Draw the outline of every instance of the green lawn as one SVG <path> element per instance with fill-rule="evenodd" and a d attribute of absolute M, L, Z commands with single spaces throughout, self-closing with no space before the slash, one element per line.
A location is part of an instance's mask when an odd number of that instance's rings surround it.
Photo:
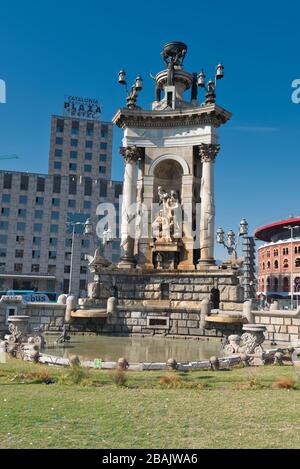
<path fill-rule="evenodd" d="M 160 377 L 165 376 L 166 372 L 127 373 L 128 383 L 122 387 L 114 385 L 110 372 L 92 370 L 81 384 L 73 385 L 65 376 L 69 370 L 52 367 L 46 368 L 56 384 L 36 384 L 37 377 L 29 373 L 45 370 L 45 366 L 28 364 L 15 360 L 0 365 L 0 448 L 225 448 L 296 448 L 300 446 L 300 386 L 296 383 L 296 389 L 272 389 L 272 383 L 280 378 L 296 378 L 293 366 L 268 366 L 257 368 L 238 368 L 218 372 L 206 371 L 175 374 L 179 380 L 171 381 L 170 388 L 160 383 Z"/>

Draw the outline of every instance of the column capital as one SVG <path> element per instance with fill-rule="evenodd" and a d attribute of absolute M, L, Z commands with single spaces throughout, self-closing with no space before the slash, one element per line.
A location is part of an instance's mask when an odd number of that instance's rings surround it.
<path fill-rule="evenodd" d="M 145 150 L 141 147 L 132 146 L 129 146 L 125 147 L 120 147 L 120 153 L 123 157 L 125 163 L 133 163 L 142 158 L 144 151 Z"/>
<path fill-rule="evenodd" d="M 201 143 L 198 148 L 199 152 L 199 154 L 202 163 L 209 162 L 214 162 L 215 159 L 220 149 L 220 145 L 218 144 L 209 144 Z"/>

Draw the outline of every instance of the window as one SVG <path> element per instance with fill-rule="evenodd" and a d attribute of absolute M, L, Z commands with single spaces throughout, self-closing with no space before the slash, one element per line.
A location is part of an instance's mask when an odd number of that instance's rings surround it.
<path fill-rule="evenodd" d="M 72 121 L 72 126 L 71 133 L 74 135 L 78 135 L 79 133 L 79 121 Z"/>
<path fill-rule="evenodd" d="M 88 148 L 92 148 L 93 146 L 93 141 L 86 141 L 85 143 L 85 147 Z"/>
<path fill-rule="evenodd" d="M 75 163 L 70 163 L 69 166 L 69 170 L 72 171 L 76 171 L 77 169 L 77 164 Z"/>
<path fill-rule="evenodd" d="M 64 272 L 65 274 L 69 274 L 70 272 L 70 265 L 65 265 L 64 268 Z"/>
<path fill-rule="evenodd" d="M 288 277 L 284 277 L 283 280 L 283 291 L 285 292 L 289 292 L 289 279 Z"/>
<path fill-rule="evenodd" d="M 113 241 L 112 242 L 112 249 L 119 249 L 120 247 L 120 242 L 119 240 L 115 240 Z"/>
<path fill-rule="evenodd" d="M 278 269 L 279 265 L 278 264 L 278 260 L 275 260 L 274 265 L 274 269 Z"/>
<path fill-rule="evenodd" d="M 100 145 L 100 149 L 106 150 L 107 148 L 107 143 L 105 142 L 101 142 Z"/>
<path fill-rule="evenodd" d="M 4 174 L 3 183 L 3 188 L 6 189 L 11 189 L 12 187 L 12 176 L 14 176 L 10 173 L 6 173 Z"/>
<path fill-rule="evenodd" d="M 295 267 L 300 267 L 300 258 L 296 258 L 295 263 Z"/>
<path fill-rule="evenodd" d="M 72 195 L 76 195 L 77 189 L 77 177 L 75 176 L 69 176 L 69 194 Z"/>
<path fill-rule="evenodd" d="M 17 231 L 20 231 L 25 232 L 26 228 L 26 224 L 23 222 L 18 222 L 17 225 Z"/>
<path fill-rule="evenodd" d="M 54 175 L 53 178 L 53 193 L 60 193 L 61 191 L 61 176 L 59 175 Z"/>
<path fill-rule="evenodd" d="M 39 264 L 32 264 L 31 267 L 31 272 L 35 272 L 35 273 L 39 272 L 39 266 L 40 268 Z"/>
<path fill-rule="evenodd" d="M 99 161 L 102 162 L 106 162 L 107 160 L 107 155 L 105 154 L 100 154 Z"/>
<path fill-rule="evenodd" d="M 65 242 L 65 246 L 68 247 L 72 247 L 72 239 L 68 238 L 70 239 L 66 239 Z"/>
<path fill-rule="evenodd" d="M 27 175 L 21 174 L 20 186 L 20 190 L 26 190 L 26 191 L 28 190 L 29 182 L 29 176 Z"/>
<path fill-rule="evenodd" d="M 106 167 L 102 166 L 99 166 L 99 173 L 101 174 L 105 174 L 106 172 Z"/>
<path fill-rule="evenodd" d="M 55 142 L 57 145 L 62 145 L 63 143 L 63 137 L 56 137 Z"/>
<path fill-rule="evenodd" d="M 55 149 L 55 157 L 62 157 L 62 149 Z"/>
<path fill-rule="evenodd" d="M 76 208 L 76 200 L 72 199 L 69 199 L 68 202 L 68 207 L 71 208 Z"/>
<path fill-rule="evenodd" d="M 161 299 L 164 300 L 168 300 L 169 298 L 170 292 L 169 283 L 161 283 Z"/>
<path fill-rule="evenodd" d="M 112 257 L 112 263 L 118 263 L 119 261 L 119 254 L 114 254 L 113 252 Z"/>
<path fill-rule="evenodd" d="M 0 262 L 0 272 L 2 272 L 2 274 L 5 270 L 6 264 L 4 262 Z"/>
<path fill-rule="evenodd" d="M 8 228 L 8 221 L 6 221 L 0 220 L 0 230 L 7 230 Z"/>
<path fill-rule="evenodd" d="M 84 194 L 86 196 L 91 196 L 92 194 L 92 179 L 87 177 L 86 179 L 85 177 Z"/>
<path fill-rule="evenodd" d="M 37 177 L 37 191 L 40 192 L 44 192 L 45 190 L 45 178 L 41 177 Z"/>
<path fill-rule="evenodd" d="M 108 125 L 102 125 L 101 128 L 101 137 L 104 138 L 107 136 L 108 132 Z"/>
<path fill-rule="evenodd" d="M 34 224 L 34 231 L 37 232 L 41 232 L 42 230 L 42 224 L 38 223 Z"/>
<path fill-rule="evenodd" d="M 87 272 L 87 267 L 85 266 L 81 266 L 80 269 L 80 274 L 86 274 Z"/>
<path fill-rule="evenodd" d="M 21 217 L 25 218 L 26 216 L 27 210 L 25 209 L 18 209 L 18 216 Z"/>
<path fill-rule="evenodd" d="M 24 252 L 24 250 L 20 250 L 19 249 L 15 250 L 15 257 L 18 258 L 23 258 Z"/>
<path fill-rule="evenodd" d="M 120 196 L 121 195 L 122 195 L 123 188 L 122 184 L 115 184 L 115 197 L 117 200 Z"/>
<path fill-rule="evenodd" d="M 32 253 L 32 258 L 38 259 L 39 257 L 40 259 L 40 251 L 38 250 L 33 250 Z"/>
<path fill-rule="evenodd" d="M 6 249 L 4 248 L 0 248 L 0 257 L 6 257 Z"/>
<path fill-rule="evenodd" d="M 267 264 L 267 269 L 270 269 L 270 261 L 268 261 Z"/>
<path fill-rule="evenodd" d="M 84 171 L 87 172 L 91 172 L 92 170 L 92 166 L 90 165 L 85 164 L 84 167 Z"/>
<path fill-rule="evenodd" d="M 62 166 L 61 162 L 59 162 L 55 161 L 54 164 L 54 169 L 60 170 L 62 167 Z"/>
<path fill-rule="evenodd" d="M 1 215 L 4 216 L 9 216 L 10 209 L 8 208 L 2 207 L 1 211 Z"/>
<path fill-rule="evenodd" d="M 71 252 L 65 252 L 65 260 L 71 260 Z"/>
<path fill-rule="evenodd" d="M 289 267 L 288 263 L 288 259 L 284 259 L 283 264 L 283 268 L 288 268 Z"/>
<path fill-rule="evenodd" d="M 22 272 L 23 268 L 23 264 L 19 263 L 15 263 L 14 266 L 14 271 L 17 272 Z"/>
<path fill-rule="evenodd" d="M 76 147 L 78 146 L 78 140 L 76 139 L 71 139 L 71 146 Z"/>
<path fill-rule="evenodd" d="M 88 161 L 92 160 L 92 153 L 88 152 L 86 152 L 85 155 L 85 160 L 90 160 Z"/>
<path fill-rule="evenodd" d="M 58 233 L 58 225 L 56 224 L 51 224 L 50 227 L 50 232 L 53 233 Z"/>
<path fill-rule="evenodd" d="M 271 278 L 267 277 L 267 290 L 269 293 L 270 289 L 270 279 Z"/>
<path fill-rule="evenodd" d="M 89 122 L 87 123 L 86 134 L 88 136 L 92 136 L 94 131 L 94 124 Z"/>
<path fill-rule="evenodd" d="M 60 205 L 60 199 L 58 198 L 52 198 L 52 206 L 54 206 L 59 207 Z"/>
<path fill-rule="evenodd" d="M 267 251 L 267 257 L 270 257 L 270 251 Z"/>
<path fill-rule="evenodd" d="M 43 205 L 44 201 L 44 197 L 36 197 L 36 204 L 39 205 Z"/>
<path fill-rule="evenodd" d="M 63 284 L 63 291 L 64 293 L 68 293 L 69 289 L 69 279 L 64 279 Z"/>
<path fill-rule="evenodd" d="M 58 220 L 59 218 L 59 212 L 57 211 L 52 211 L 51 214 L 51 220 Z"/>
<path fill-rule="evenodd" d="M 57 238 L 52 238 L 52 236 L 49 240 L 49 244 L 52 246 L 57 246 Z"/>
<path fill-rule="evenodd" d="M 62 119 L 58 119 L 56 125 L 56 132 L 63 132 L 64 130 L 64 120 Z"/>
<path fill-rule="evenodd" d="M 34 235 L 33 240 L 33 244 L 37 246 L 40 246 L 41 244 L 41 237 L 35 237 Z"/>
<path fill-rule="evenodd" d="M 81 246 L 84 248 L 89 248 L 90 242 L 88 239 L 82 239 L 81 242 Z"/>
<path fill-rule="evenodd" d="M 262 269 L 265 270 L 265 263 L 263 261 L 262 265 Z"/>
<path fill-rule="evenodd" d="M 28 199 L 26 195 L 20 195 L 19 198 L 19 203 L 22 204 L 27 204 L 27 201 Z"/>
<path fill-rule="evenodd" d="M 91 207 L 91 201 L 84 201 L 84 209 L 90 209 Z"/>
<path fill-rule="evenodd" d="M 0 235 L 0 244 L 6 244 L 7 242 L 7 235 Z"/>
<path fill-rule="evenodd" d="M 48 256 L 49 259 L 54 259 L 52 260 L 56 259 L 57 255 L 56 257 L 56 251 L 49 251 Z"/>
<path fill-rule="evenodd" d="M 289 251 L 288 248 L 283 248 L 283 255 L 288 255 Z"/>
<path fill-rule="evenodd" d="M 107 182 L 106 180 L 102 180 L 101 182 L 100 180 L 100 194 L 99 192 L 100 197 L 107 197 Z"/>
<path fill-rule="evenodd" d="M 73 159 L 77 159 L 78 153 L 77 151 L 70 151 L 70 158 Z"/>
<path fill-rule="evenodd" d="M 10 194 L 3 194 L 2 197 L 2 202 L 5 203 L 10 203 L 11 199 L 11 198 Z"/>
<path fill-rule="evenodd" d="M 278 256 L 278 249 L 274 249 L 274 255 L 275 257 Z"/>
<path fill-rule="evenodd" d="M 51 274 L 55 274 L 56 270 L 56 265 L 48 265 L 48 273 Z"/>
<path fill-rule="evenodd" d="M 82 290 L 86 291 L 86 281 L 84 279 L 80 279 L 79 285 L 79 289 Z"/>
<path fill-rule="evenodd" d="M 23 244 L 25 240 L 25 237 L 22 235 L 17 235 L 16 238 L 16 243 Z"/>
<path fill-rule="evenodd" d="M 38 219 L 42 219 L 43 217 L 43 210 L 35 210 L 35 218 Z"/>

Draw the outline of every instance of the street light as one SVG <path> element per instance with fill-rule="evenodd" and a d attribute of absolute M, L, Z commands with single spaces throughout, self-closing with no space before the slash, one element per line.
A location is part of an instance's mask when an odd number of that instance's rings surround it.
<path fill-rule="evenodd" d="M 73 264 L 74 252 L 75 242 L 76 226 L 83 226 L 84 228 L 84 234 L 88 235 L 92 233 L 93 227 L 92 223 L 91 223 L 90 219 L 88 219 L 84 222 L 66 222 L 66 225 L 72 226 L 72 241 L 71 256 L 70 269 L 69 286 L 69 290 L 68 294 L 71 295 L 72 291 L 73 270 Z"/>
<path fill-rule="evenodd" d="M 291 292 L 291 308 L 292 310 L 294 306 L 293 304 L 294 294 L 294 290 L 293 271 L 293 255 L 292 257 L 293 251 L 293 241 L 294 229 L 300 228 L 298 227 L 300 226 L 287 225 L 282 227 L 290 230 L 291 250 L 291 269 L 290 274 Z"/>
<path fill-rule="evenodd" d="M 197 79 L 197 83 L 198 87 L 207 89 L 206 90 L 206 98 L 205 102 L 206 104 L 210 104 L 215 102 L 216 95 L 215 92 L 217 84 L 217 80 L 223 79 L 224 75 L 224 67 L 221 63 L 216 66 L 216 70 L 214 80 L 208 80 L 206 83 L 206 78 L 203 68 L 202 71 L 198 74 Z"/>
<path fill-rule="evenodd" d="M 143 86 L 143 80 L 141 76 L 139 74 L 136 78 L 134 83 L 131 87 L 130 93 L 129 90 L 128 92 L 126 77 L 126 73 L 124 69 L 119 70 L 118 79 L 118 83 L 125 86 L 125 87 L 127 95 L 126 101 L 127 99 L 127 107 L 131 109 L 137 108 L 136 104 L 138 93 L 138 92 L 142 90 Z"/>
<path fill-rule="evenodd" d="M 221 226 L 217 229 L 216 236 L 217 243 L 221 244 L 226 248 L 228 253 L 232 258 L 234 260 L 238 259 L 237 258 L 237 248 L 239 241 L 240 236 L 243 236 L 248 234 L 248 224 L 247 222 L 243 217 L 240 222 L 239 227 L 238 240 L 236 241 L 235 233 L 231 230 L 230 229 L 227 233 L 227 240 L 225 243 L 224 236 L 224 231 Z"/>

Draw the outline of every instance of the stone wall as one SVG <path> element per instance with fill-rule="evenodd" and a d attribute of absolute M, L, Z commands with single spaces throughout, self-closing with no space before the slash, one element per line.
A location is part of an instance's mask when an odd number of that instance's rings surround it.
<path fill-rule="evenodd" d="M 146 306 L 151 302 L 151 305 L 161 305 L 162 301 L 168 301 L 167 306 L 175 308 L 179 307 L 185 309 L 200 309 L 202 300 L 210 296 L 213 289 L 219 290 L 220 300 L 219 308 L 222 310 L 242 310 L 243 293 L 243 289 L 240 285 L 237 277 L 234 273 L 216 269 L 208 272 L 190 271 L 175 271 L 163 272 L 157 271 L 153 272 L 136 270 L 132 271 L 126 271 L 126 275 L 120 271 L 114 271 L 101 276 L 101 279 L 111 291 L 112 295 L 117 297 L 119 306 L 139 305 Z M 166 297 L 164 289 L 167 285 L 169 292 Z M 116 285 L 113 292 L 112 285 Z"/>
<path fill-rule="evenodd" d="M 254 322 L 258 324 L 265 325 L 267 329 L 266 334 L 266 338 L 271 341 L 281 342 L 280 341 L 290 342 L 299 340 L 300 334 L 300 309 L 294 312 L 284 310 L 262 311 L 252 311 Z"/>
<path fill-rule="evenodd" d="M 16 308 L 15 314 L 20 315 L 27 315 L 30 317 L 29 322 L 29 332 L 32 332 L 39 327 L 42 326 L 45 331 L 49 331 L 58 332 L 62 330 L 62 326 L 64 322 L 65 310 L 65 305 L 53 303 L 26 303 L 14 300 L 16 301 L 4 302 L 0 302 L 0 334 L 3 335 L 8 332 L 7 314 L 8 308 Z"/>

